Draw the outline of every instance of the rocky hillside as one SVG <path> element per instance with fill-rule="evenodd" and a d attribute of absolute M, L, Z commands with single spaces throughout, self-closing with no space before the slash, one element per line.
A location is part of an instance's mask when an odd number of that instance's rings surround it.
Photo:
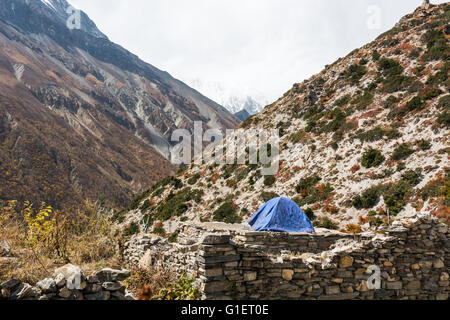
<path fill-rule="evenodd" d="M 176 128 L 191 129 L 194 121 L 201 121 L 211 128 L 235 128 L 240 121 L 222 107 L 168 74 L 142 61 L 136 56 L 110 41 L 85 14 L 81 13 L 80 29 L 69 29 L 66 24 L 70 4 L 63 0 L 1 0 L 0 5 L 0 199 L 43 201 L 58 207 L 81 204 L 86 198 L 92 201 L 97 199 L 123 204 L 129 201 L 134 192 L 147 188 L 155 182 L 174 172 L 175 168 L 170 164 L 171 134 Z"/>
<path fill-rule="evenodd" d="M 133 209 L 126 217 L 118 217 L 129 233 L 147 230 L 157 234 L 176 235 L 177 221 L 197 220 L 204 221 L 244 222 L 266 201 L 278 195 L 294 199 L 314 221 L 315 226 L 355 233 L 386 224 L 388 211 L 393 219 L 422 212 L 429 212 L 447 222 L 450 213 L 449 132 L 450 121 L 449 68 L 450 4 L 434 6 L 425 5 L 405 17 L 392 29 L 370 43 L 328 66 L 320 73 L 301 83 L 297 84 L 282 97 L 259 114 L 244 122 L 241 128 L 277 128 L 281 134 L 279 172 L 274 176 L 261 176 L 261 166 L 232 165 L 220 166 L 212 164 L 194 165 L 175 177 L 166 179 L 133 201 Z"/>

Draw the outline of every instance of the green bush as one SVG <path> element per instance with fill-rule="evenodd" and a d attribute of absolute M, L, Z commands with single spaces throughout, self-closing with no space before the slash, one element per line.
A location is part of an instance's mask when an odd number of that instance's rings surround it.
<path fill-rule="evenodd" d="M 314 175 L 306 178 L 302 178 L 296 188 L 297 193 L 306 192 L 306 193 L 309 191 L 321 181 L 321 179 L 318 175 Z"/>
<path fill-rule="evenodd" d="M 302 140 L 306 135 L 306 132 L 303 130 L 300 131 L 291 135 L 290 140 L 292 142 L 295 144 Z"/>
<path fill-rule="evenodd" d="M 403 68 L 400 64 L 400 63 L 395 60 L 391 59 L 384 58 L 380 60 L 378 64 L 381 71 L 385 76 L 391 76 L 398 75 L 402 74 L 404 69 Z"/>
<path fill-rule="evenodd" d="M 421 110 L 422 109 L 425 107 L 425 103 L 424 102 L 419 96 L 415 96 L 409 101 L 407 103 L 405 107 L 407 111 Z"/>
<path fill-rule="evenodd" d="M 189 185 L 195 185 L 198 181 L 200 178 L 200 174 L 196 173 L 195 175 L 188 179 L 188 181 L 187 181 Z"/>
<path fill-rule="evenodd" d="M 431 149 L 432 145 L 429 141 L 423 139 L 421 140 L 420 140 L 417 144 L 419 148 L 423 151 L 425 151 Z"/>
<path fill-rule="evenodd" d="M 385 158 L 380 151 L 371 148 L 365 152 L 361 160 L 361 164 L 366 168 L 370 168 L 378 166 L 384 162 Z"/>
<path fill-rule="evenodd" d="M 353 200 L 353 206 L 358 209 L 368 209 L 372 208 L 378 203 L 380 190 L 376 187 L 374 187 L 367 190 L 360 195 L 356 196 Z"/>
<path fill-rule="evenodd" d="M 392 159 L 397 161 L 400 160 L 404 159 L 408 157 L 414 153 L 414 151 L 410 146 L 410 145 L 405 143 L 400 145 L 394 150 L 394 151 L 392 155 Z"/>
<path fill-rule="evenodd" d="M 213 215 L 214 221 L 220 222 L 231 223 L 229 224 L 236 223 L 241 223 L 243 219 L 236 214 L 237 210 L 236 206 L 231 202 L 227 202 L 222 205 L 215 211 Z"/>
<path fill-rule="evenodd" d="M 373 129 L 366 132 L 362 132 L 357 134 L 356 138 L 360 140 L 362 142 L 374 142 L 383 139 L 385 132 L 379 127 L 377 127 Z"/>
<path fill-rule="evenodd" d="M 346 120 L 346 115 L 343 111 L 338 108 L 336 108 L 328 114 L 328 117 L 332 119 L 333 120 L 326 125 L 325 125 L 322 131 L 325 132 L 335 132 L 339 130 L 345 122 Z"/>
<path fill-rule="evenodd" d="M 388 185 L 385 189 L 383 193 L 384 198 L 387 208 L 393 216 L 398 214 L 403 208 L 406 204 L 407 199 L 411 194 L 411 188 L 409 184 L 404 181 L 400 181 L 399 183 L 395 184 Z"/>
<path fill-rule="evenodd" d="M 374 95 L 373 93 L 369 91 L 366 91 L 362 94 L 357 95 L 352 101 L 351 100 L 352 105 L 356 105 L 358 110 L 363 110 L 373 103 Z"/>
<path fill-rule="evenodd" d="M 203 195 L 203 190 L 191 190 L 191 188 L 186 188 L 176 193 L 171 192 L 164 201 L 159 204 L 155 210 L 155 214 L 154 218 L 160 220 L 164 221 L 169 220 L 173 216 L 182 216 L 189 208 L 187 202 L 192 201 L 200 202 Z"/>
<path fill-rule="evenodd" d="M 313 210 L 311 208 L 307 208 L 304 212 L 307 217 L 312 221 L 313 221 L 317 218 L 316 217 Z"/>
<path fill-rule="evenodd" d="M 264 177 L 264 185 L 267 186 L 272 186 L 276 181 L 276 180 L 275 176 L 271 175 L 268 175 Z"/>
<path fill-rule="evenodd" d="M 265 203 L 266 202 L 267 202 L 271 200 L 279 197 L 280 196 L 276 193 L 272 192 L 262 192 L 261 197 Z"/>
<path fill-rule="evenodd" d="M 338 228 L 338 224 L 327 217 L 324 218 L 314 222 L 314 227 L 321 228 L 323 228 L 333 230 L 337 230 Z"/>
<path fill-rule="evenodd" d="M 421 182 L 422 178 L 422 170 L 419 168 L 415 170 L 409 170 L 402 174 L 402 180 L 406 182 L 412 186 L 416 186 L 417 185 Z"/>
<path fill-rule="evenodd" d="M 391 95 L 391 96 L 388 97 L 384 104 L 385 108 L 391 108 L 393 107 L 400 102 L 400 101 L 401 100 L 396 97 Z"/>
<path fill-rule="evenodd" d="M 335 105 L 338 107 L 342 107 L 346 105 L 350 102 L 351 98 L 350 95 L 347 95 L 339 99 L 335 102 Z"/>
<path fill-rule="evenodd" d="M 438 116 L 437 122 L 442 125 L 446 125 L 444 126 L 450 127 L 450 112 L 447 109 Z"/>
<path fill-rule="evenodd" d="M 374 52 L 373 50 L 372 57 L 374 61 L 379 61 L 379 60 L 381 56 L 380 52 L 379 54 L 378 51 L 375 50 Z"/>
<path fill-rule="evenodd" d="M 350 80 L 353 84 L 358 84 L 361 78 L 367 73 L 367 69 L 365 66 L 361 65 L 353 64 L 355 65 L 351 65 L 347 71 L 346 70 L 345 75 L 346 79 Z"/>
<path fill-rule="evenodd" d="M 124 229 L 124 236 L 128 237 L 136 234 L 139 233 L 139 226 L 136 222 L 132 222 L 128 227 Z"/>
<path fill-rule="evenodd" d="M 450 109 L 450 95 L 447 95 L 441 98 L 440 99 L 438 103 L 438 108 L 442 108 L 442 109 L 446 110 Z"/>
<path fill-rule="evenodd" d="M 448 60 L 448 53 L 449 49 L 445 35 L 441 30 L 435 29 L 428 30 L 423 36 L 421 40 L 427 44 L 427 51 L 423 58 L 424 61 L 443 60 Z"/>
<path fill-rule="evenodd" d="M 168 240 L 169 243 L 173 243 L 177 242 L 179 233 L 179 231 L 177 231 L 169 235 Z"/>
<path fill-rule="evenodd" d="M 151 202 L 147 199 L 144 203 L 140 208 L 141 211 L 143 212 L 147 211 L 150 207 L 151 206 Z"/>

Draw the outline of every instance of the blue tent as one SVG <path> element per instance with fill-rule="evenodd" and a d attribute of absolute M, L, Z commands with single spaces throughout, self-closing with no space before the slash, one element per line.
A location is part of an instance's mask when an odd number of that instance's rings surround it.
<path fill-rule="evenodd" d="M 281 197 L 279 198 L 274 198 L 262 206 L 252 217 L 248 223 L 249 226 L 256 231 L 288 232 L 293 233 L 304 232 L 315 233 L 314 227 L 309 219 L 303 211 L 294 201 Z"/>

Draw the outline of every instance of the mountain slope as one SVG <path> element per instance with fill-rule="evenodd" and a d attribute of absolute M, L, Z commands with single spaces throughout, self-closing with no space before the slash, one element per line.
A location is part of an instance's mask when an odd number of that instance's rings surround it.
<path fill-rule="evenodd" d="M 404 18 L 391 30 L 369 44 L 340 59 L 312 78 L 296 85 L 277 101 L 243 123 L 241 128 L 278 129 L 281 137 L 280 150 L 280 169 L 275 176 L 261 177 L 261 166 L 197 164 L 172 179 L 167 179 L 135 200 L 134 210 L 130 211 L 124 225 L 143 219 L 157 226 L 156 232 L 175 232 L 178 221 L 194 220 L 236 222 L 245 221 L 266 201 L 277 196 L 292 198 L 311 216 L 318 227 L 335 228 L 350 232 L 360 232 L 387 223 L 387 212 L 391 217 L 414 214 L 421 211 L 430 212 L 448 222 L 450 197 L 449 146 L 450 104 L 448 72 L 449 66 L 449 38 L 450 5 L 424 6 Z"/>
<path fill-rule="evenodd" d="M 66 25 L 68 3 L 64 0 L 2 0 L 0 4 L 0 161 L 0 199 L 27 199 L 35 201 L 43 200 L 55 206 L 77 205 L 84 199 L 106 199 L 121 204 L 126 203 L 134 192 L 142 189 L 173 172 L 175 168 L 170 164 L 171 134 L 177 128 L 193 129 L 193 121 L 203 121 L 206 127 L 219 128 L 233 128 L 240 122 L 224 108 L 162 71 L 142 61 L 136 56 L 108 40 L 85 14 L 81 14 L 81 29 L 70 30 Z"/>

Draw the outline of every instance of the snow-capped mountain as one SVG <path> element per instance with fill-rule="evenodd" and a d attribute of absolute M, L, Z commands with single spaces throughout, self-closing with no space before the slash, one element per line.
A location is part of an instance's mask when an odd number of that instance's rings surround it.
<path fill-rule="evenodd" d="M 190 86 L 211 99 L 228 109 L 231 113 L 235 114 L 241 111 L 246 110 L 251 115 L 258 113 L 269 103 L 268 99 L 260 92 L 254 89 L 231 87 L 215 81 L 204 81 L 199 79 L 187 80 L 187 82 Z"/>

